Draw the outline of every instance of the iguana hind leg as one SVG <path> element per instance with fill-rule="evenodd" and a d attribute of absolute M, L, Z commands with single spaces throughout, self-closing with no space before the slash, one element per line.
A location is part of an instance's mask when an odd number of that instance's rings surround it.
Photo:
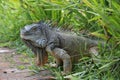
<path fill-rule="evenodd" d="M 98 54 L 98 47 L 97 46 L 93 46 L 95 47 L 91 47 L 89 50 L 89 54 L 90 52 L 92 57 L 97 56 L 98 56 L 99 52 Z"/>

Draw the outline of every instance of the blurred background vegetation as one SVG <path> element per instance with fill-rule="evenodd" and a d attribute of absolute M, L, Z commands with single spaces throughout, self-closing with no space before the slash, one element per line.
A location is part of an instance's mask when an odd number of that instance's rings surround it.
<path fill-rule="evenodd" d="M 86 36 L 94 36 L 103 40 L 110 44 L 112 47 L 110 51 L 105 51 L 103 56 L 102 54 L 102 58 L 95 58 L 98 62 L 94 64 L 87 64 L 86 62 L 91 60 L 84 60 L 87 58 L 82 58 L 83 62 L 80 63 L 75 65 L 74 73 L 78 73 L 79 75 L 72 78 L 76 79 L 77 78 L 85 80 L 99 80 L 97 79 L 104 80 L 119 80 L 120 78 L 120 0 L 0 0 L 0 47 L 7 46 L 11 48 L 16 48 L 18 51 L 18 53 L 21 53 L 26 50 L 26 48 L 21 41 L 19 34 L 20 32 L 20 28 L 24 27 L 27 24 L 40 21 L 41 20 L 50 22 L 51 21 L 54 26 L 62 27 L 63 28 L 72 30 L 76 32 L 81 33 Z"/>

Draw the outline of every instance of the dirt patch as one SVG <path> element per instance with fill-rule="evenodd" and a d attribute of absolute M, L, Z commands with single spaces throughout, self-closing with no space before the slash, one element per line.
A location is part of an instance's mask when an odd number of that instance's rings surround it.
<path fill-rule="evenodd" d="M 31 59 L 24 55 L 20 54 L 16 54 L 14 48 L 13 50 L 6 48 L 0 48 L 0 80 L 55 80 L 51 73 L 51 71 L 47 70 L 42 70 L 37 74 L 36 74 L 31 70 L 28 69 L 29 65 L 30 67 L 31 65 L 29 61 L 31 61 Z M 21 68 L 23 69 L 20 69 Z"/>

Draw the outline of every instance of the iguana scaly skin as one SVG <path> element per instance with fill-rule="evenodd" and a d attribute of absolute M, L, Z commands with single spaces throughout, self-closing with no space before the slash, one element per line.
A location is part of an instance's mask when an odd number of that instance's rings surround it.
<path fill-rule="evenodd" d="M 20 34 L 23 41 L 35 54 L 36 58 L 36 61 L 37 65 L 43 65 L 47 62 L 48 56 L 47 52 L 48 53 L 55 57 L 56 61 L 56 65 L 58 66 L 63 64 L 64 73 L 70 73 L 72 69 L 72 65 L 73 63 L 77 63 L 79 59 L 83 56 L 99 55 L 98 54 L 98 52 L 97 47 L 99 43 L 100 45 L 99 41 L 92 40 L 84 37 L 78 36 L 75 34 L 67 33 L 59 30 L 59 31 L 51 27 L 47 24 L 43 22 L 38 22 L 40 23 L 36 23 L 28 25 L 27 25 L 22 29 Z"/>

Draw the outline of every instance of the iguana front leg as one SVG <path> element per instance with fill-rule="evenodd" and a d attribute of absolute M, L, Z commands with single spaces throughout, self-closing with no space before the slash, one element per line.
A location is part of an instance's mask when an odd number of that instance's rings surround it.
<path fill-rule="evenodd" d="M 70 56 L 69 56 L 65 50 L 59 48 L 55 48 L 53 51 L 53 52 L 55 56 L 56 57 L 60 58 L 63 62 L 63 66 L 64 72 L 65 73 L 67 74 L 71 72 L 72 68 L 72 64 Z"/>
<path fill-rule="evenodd" d="M 69 56 L 65 50 L 58 48 L 54 48 L 53 51 L 49 45 L 46 49 L 46 51 L 54 56 L 54 57 L 62 60 L 63 64 L 64 73 L 67 74 L 71 72 L 72 68 L 72 64 L 70 56 Z M 59 64 L 58 62 L 57 64 Z"/>
<path fill-rule="evenodd" d="M 56 58 L 55 62 L 56 60 L 56 64 L 55 67 L 58 67 L 63 65 L 63 61 L 59 58 L 55 57 Z"/>

